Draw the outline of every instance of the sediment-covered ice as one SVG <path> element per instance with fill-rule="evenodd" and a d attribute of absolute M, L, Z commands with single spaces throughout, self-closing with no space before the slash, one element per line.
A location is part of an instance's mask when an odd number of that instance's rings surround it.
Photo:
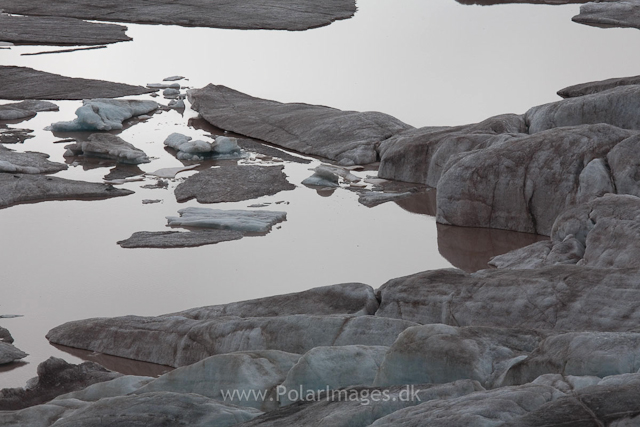
<path fill-rule="evenodd" d="M 144 152 L 131 144 L 114 135 L 108 134 L 93 134 L 89 136 L 88 140 L 65 146 L 67 150 L 64 154 L 65 157 L 83 155 L 86 157 L 93 157 L 109 159 L 118 162 L 128 164 L 135 164 L 148 163 L 151 161 Z"/>
<path fill-rule="evenodd" d="M 272 226 L 286 219 L 286 212 L 259 210 L 261 211 L 233 210 L 229 210 L 189 207 L 179 211 L 180 217 L 167 217 L 169 226 L 190 227 L 224 229 L 235 230 L 245 232 L 253 232 L 264 233 L 270 231 Z"/>
<path fill-rule="evenodd" d="M 84 105 L 76 110 L 77 118 L 72 121 L 54 123 L 50 126 L 50 130 L 56 132 L 89 131 L 95 130 L 102 131 L 118 130 L 123 128 L 123 122 L 133 117 L 143 115 L 151 112 L 157 109 L 159 105 L 155 101 L 133 100 L 92 99 L 83 101 Z"/>

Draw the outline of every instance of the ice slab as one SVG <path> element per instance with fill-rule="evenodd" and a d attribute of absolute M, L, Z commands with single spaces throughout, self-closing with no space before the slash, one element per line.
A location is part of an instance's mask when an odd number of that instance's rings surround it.
<path fill-rule="evenodd" d="M 123 122 L 136 116 L 141 116 L 156 110 L 159 106 L 156 102 L 152 101 L 134 100 L 115 100 L 103 98 L 83 101 L 84 105 L 76 110 L 77 118 L 72 121 L 54 123 L 50 126 L 50 130 L 56 132 L 90 131 L 94 130 L 103 131 L 118 130 L 123 128 Z"/>
<path fill-rule="evenodd" d="M 270 231 L 273 225 L 286 220 L 286 212 L 272 211 L 227 210 L 193 207 L 189 207 L 179 211 L 180 217 L 167 217 L 169 226 L 190 227 L 234 230 L 244 232 L 250 232 L 265 233 Z"/>
<path fill-rule="evenodd" d="M 113 160 L 120 163 L 133 164 L 149 163 L 151 161 L 144 152 L 131 144 L 114 135 L 108 134 L 93 134 L 89 136 L 88 140 L 65 146 L 67 150 L 63 155 L 67 157 L 82 155 L 86 157 L 93 157 Z"/>

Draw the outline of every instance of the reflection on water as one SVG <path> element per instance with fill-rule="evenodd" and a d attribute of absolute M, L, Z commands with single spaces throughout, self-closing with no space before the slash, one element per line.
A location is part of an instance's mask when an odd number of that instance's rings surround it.
<path fill-rule="evenodd" d="M 29 362 L 19 361 L 11 363 L 0 365 L 0 374 L 5 373 L 11 371 L 15 369 L 21 368 L 29 364 Z"/>
<path fill-rule="evenodd" d="M 119 372 L 125 375 L 134 375 L 154 377 L 158 377 L 174 369 L 173 367 L 144 362 L 93 352 L 54 344 L 50 344 L 54 347 L 61 351 L 85 361 L 95 362 L 110 370 Z"/>
<path fill-rule="evenodd" d="M 29 354 L 26 363 L 11 365 L 0 372 L 0 387 L 21 386 L 36 373 L 37 365 L 52 355 L 76 363 L 88 358 L 120 371 L 157 375 L 154 367 L 50 346 L 44 337 L 48 330 L 67 321 L 99 316 L 158 315 L 194 307 L 268 296 L 344 282 L 364 282 L 376 288 L 389 279 L 426 270 L 456 266 L 469 271 L 485 268 L 490 257 L 544 238 L 520 233 L 435 226 L 435 192 L 430 191 L 370 209 L 358 204 L 358 194 L 341 188 L 323 195 L 300 184 L 320 162 L 312 157 L 287 157 L 280 151 L 247 141 L 243 148 L 283 159 L 288 181 L 298 186 L 295 190 L 250 201 L 207 206 L 224 209 L 247 209 L 247 205 L 288 203 L 277 208 L 287 211 L 287 221 L 267 236 L 189 249 L 122 249 L 115 243 L 138 231 L 166 231 L 166 216 L 174 216 L 181 207 L 199 206 L 194 200 L 178 205 L 172 190 L 195 171 L 188 171 L 158 187 L 155 179 L 122 185 L 136 194 L 99 202 L 51 202 L 0 209 L 0 258 L 2 262 L 2 312 L 22 313 L 25 318 L 0 320 L 13 334 L 16 346 Z M 201 87 L 210 83 L 223 84 L 254 96 L 286 102 L 305 102 L 349 110 L 386 112 L 414 126 L 470 124 L 504 112 L 523 112 L 533 105 L 557 100 L 556 90 L 572 84 L 622 75 L 635 75 L 640 67 L 640 56 L 627 53 L 640 50 L 640 34 L 635 30 L 598 31 L 569 21 L 579 11 L 576 5 L 552 7 L 513 4 L 494 8 L 466 7 L 452 0 L 365 0 L 354 18 L 318 30 L 296 33 L 129 25 L 134 42 L 60 55 L 20 56 L 43 48 L 22 46 L 0 51 L 0 64 L 26 66 L 63 75 L 139 84 L 151 83 L 170 75 L 187 75 L 190 86 Z M 169 134 L 177 131 L 195 138 L 224 133 L 194 118 L 196 114 L 187 108 L 184 112 L 159 111 L 146 121 L 131 120 L 118 135 L 154 160 L 138 167 L 145 173 L 184 165 L 162 143 Z M 49 153 L 51 161 L 64 162 L 64 144 L 53 144 L 58 139 L 87 137 L 77 133 L 51 133 L 43 129 L 54 122 L 72 120 L 81 102 L 60 101 L 60 112 L 41 113 L 19 125 L 33 129 L 34 137 L 12 148 Z M 92 163 L 86 159 L 56 176 L 98 182 L 113 169 L 113 163 Z M 163 203 L 142 205 L 144 199 L 163 199 Z M 376 173 L 366 170 L 355 172 L 362 178 Z M 209 160 L 201 168 L 220 165 Z M 255 155 L 257 164 L 271 164 Z M 117 168 L 113 173 L 130 173 Z"/>
<path fill-rule="evenodd" d="M 546 236 L 502 230 L 482 228 L 460 227 L 437 224 L 438 235 L 437 239 L 439 252 L 454 266 L 468 272 L 473 272 L 490 267 L 486 264 L 492 257 L 544 240 L 549 240 Z"/>
<path fill-rule="evenodd" d="M 406 211 L 417 214 L 432 216 L 436 215 L 436 189 L 430 189 L 425 192 L 421 192 L 409 197 L 394 202 L 400 207 Z"/>

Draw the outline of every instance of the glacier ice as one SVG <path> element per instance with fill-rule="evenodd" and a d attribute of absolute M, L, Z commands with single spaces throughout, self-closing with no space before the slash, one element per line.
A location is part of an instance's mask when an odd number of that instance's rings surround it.
<path fill-rule="evenodd" d="M 164 144 L 178 151 L 177 156 L 178 160 L 184 160 L 199 161 L 209 157 L 228 158 L 236 158 L 240 155 L 241 151 L 236 138 L 222 137 L 217 137 L 214 142 L 209 142 L 201 140 L 194 140 L 190 137 L 179 133 L 173 133 L 165 139 Z"/>
<path fill-rule="evenodd" d="M 93 134 L 89 136 L 88 140 L 65 146 L 67 150 L 63 155 L 67 157 L 82 155 L 89 157 L 104 158 L 127 164 L 133 164 L 148 163 L 151 161 L 144 152 L 131 144 L 114 135 L 108 134 Z"/>
<path fill-rule="evenodd" d="M 95 130 L 102 131 L 118 130 L 123 128 L 123 122 L 133 117 L 147 114 L 157 109 L 159 106 L 155 101 L 134 100 L 94 99 L 83 101 L 83 106 L 76 110 L 77 118 L 72 121 L 53 123 L 48 129 L 55 132 L 89 131 Z"/>
<path fill-rule="evenodd" d="M 237 142 L 236 138 L 221 136 L 217 137 L 212 145 L 213 151 L 217 154 L 228 154 L 239 153 L 241 150 Z"/>
<path fill-rule="evenodd" d="M 247 232 L 265 233 L 270 231 L 273 225 L 286 220 L 286 212 L 272 211 L 228 210 L 191 207 L 179 210 L 180 217 L 167 217 L 169 226 L 192 227 L 203 228 L 226 229 Z"/>
<path fill-rule="evenodd" d="M 340 176 L 345 181 L 349 183 L 356 183 L 360 181 L 360 178 L 352 174 L 349 170 L 342 167 L 327 164 L 323 164 L 313 169 L 314 174 L 302 181 L 302 184 L 310 186 L 333 187 L 338 187 Z"/>
<path fill-rule="evenodd" d="M 309 177 L 302 181 L 303 185 L 313 186 L 332 187 L 339 187 L 339 176 L 332 172 L 323 170 L 319 171 L 316 170 L 313 175 Z"/>

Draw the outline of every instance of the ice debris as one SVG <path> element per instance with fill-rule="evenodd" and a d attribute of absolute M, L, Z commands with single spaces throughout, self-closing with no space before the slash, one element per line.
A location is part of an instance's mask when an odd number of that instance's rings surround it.
<path fill-rule="evenodd" d="M 236 138 L 220 136 L 216 138 L 213 142 L 209 142 L 201 140 L 194 140 L 190 137 L 179 133 L 173 133 L 165 139 L 164 144 L 178 151 L 177 156 L 178 160 L 187 160 L 196 161 L 211 157 L 233 158 L 237 158 L 241 151 Z"/>
<path fill-rule="evenodd" d="M 93 134 L 89 136 L 88 140 L 65 146 L 67 150 L 63 155 L 67 157 L 82 155 L 86 157 L 92 157 L 108 159 L 127 164 L 135 164 L 148 163 L 151 161 L 144 152 L 131 144 L 114 135 L 108 134 Z"/>
<path fill-rule="evenodd" d="M 147 114 L 157 109 L 159 106 L 155 101 L 135 100 L 117 100 L 100 98 L 100 99 L 87 100 L 83 101 L 83 106 L 76 110 L 77 118 L 72 121 L 54 123 L 50 126 L 49 130 L 56 132 L 89 131 L 95 130 L 102 131 L 118 130 L 123 128 L 123 122 L 133 117 Z"/>
<path fill-rule="evenodd" d="M 248 232 L 265 233 L 270 231 L 273 225 L 286 220 L 286 212 L 272 211 L 228 210 L 192 207 L 183 209 L 179 210 L 180 217 L 167 217 L 169 227 L 170 226 L 223 229 L 234 230 L 244 232 Z"/>
<path fill-rule="evenodd" d="M 331 165 L 323 164 L 313 169 L 314 174 L 303 181 L 302 184 L 310 186 L 331 187 L 338 187 L 340 178 L 349 183 L 356 183 L 360 181 L 360 178 L 352 174 L 349 170 L 342 167 Z"/>

